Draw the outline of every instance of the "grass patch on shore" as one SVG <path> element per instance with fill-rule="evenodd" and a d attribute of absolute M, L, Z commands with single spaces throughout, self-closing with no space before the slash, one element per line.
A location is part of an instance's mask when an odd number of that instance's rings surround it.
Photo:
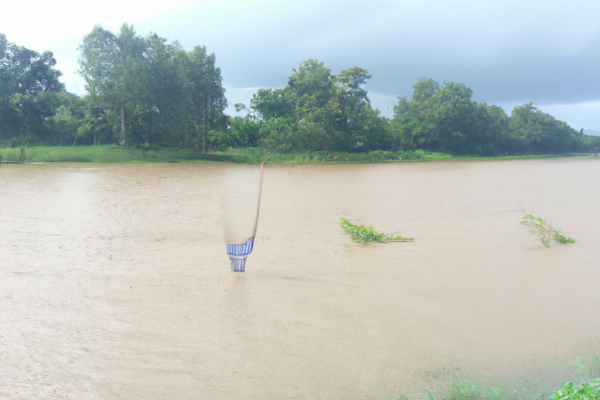
<path fill-rule="evenodd" d="M 50 146 L 39 146 L 23 148 L 10 148 L 0 149 L 1 160 L 7 162 L 80 162 L 103 163 L 154 163 L 218 161 L 245 162 L 246 160 L 235 155 L 201 154 L 197 149 L 159 148 L 138 148 L 122 147 L 115 145 L 96 145 L 94 146 L 72 146 L 68 147 Z"/>
<path fill-rule="evenodd" d="M 286 153 L 274 152 L 269 158 L 268 164 L 298 164 L 321 163 L 381 163 L 411 161 L 441 160 L 453 158 L 450 154 L 435 152 L 427 152 L 423 150 L 418 150 L 414 151 L 377 151 L 356 153 L 337 151 L 313 151 Z M 214 154 L 232 155 L 247 160 L 246 162 L 254 164 L 262 162 L 269 153 L 267 148 L 242 148 L 230 149 L 224 152 L 218 152 Z"/>
<path fill-rule="evenodd" d="M 196 148 L 185 149 L 162 147 L 139 148 L 125 147 L 114 145 L 93 145 L 89 146 L 40 146 L 17 148 L 0 148 L 0 162 L 71 162 L 116 163 L 124 164 L 131 163 L 202 162 L 208 161 L 259 164 L 270 154 L 269 150 L 265 148 L 232 148 L 225 151 L 216 151 L 210 154 L 203 154 Z M 551 155 L 536 155 L 493 157 L 477 157 L 455 156 L 445 153 L 420 150 L 410 151 L 378 151 L 354 153 L 350 152 L 326 151 L 312 151 L 289 153 L 274 152 L 269 158 L 268 163 L 273 164 L 360 163 L 391 163 L 420 161 L 467 160 L 518 160 L 575 156 L 583 154 Z"/>

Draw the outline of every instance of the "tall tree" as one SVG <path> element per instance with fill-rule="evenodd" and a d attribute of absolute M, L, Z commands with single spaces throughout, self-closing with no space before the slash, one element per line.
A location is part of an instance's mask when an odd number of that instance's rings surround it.
<path fill-rule="evenodd" d="M 546 153 L 558 153 L 572 151 L 576 150 L 582 143 L 583 133 L 577 131 L 569 126 L 565 123 L 557 120 L 549 114 L 544 113 L 540 110 L 532 103 L 528 103 L 521 106 L 515 107 L 512 112 L 509 124 L 509 132 L 511 143 L 515 152 Z"/>
<path fill-rule="evenodd" d="M 125 145 L 127 138 L 126 130 L 127 124 L 126 108 L 133 108 L 139 100 L 139 96 L 141 89 L 140 80 L 146 47 L 146 43 L 141 37 L 137 36 L 133 26 L 123 24 L 117 36 L 98 25 L 94 27 L 91 33 L 85 36 L 80 51 L 79 63 L 81 68 L 80 72 L 86 82 L 86 89 L 93 106 L 104 108 L 118 113 L 120 126 L 119 145 Z"/>
<path fill-rule="evenodd" d="M 188 74 L 187 74 L 193 106 L 195 113 L 197 122 L 201 122 L 202 128 L 202 149 L 203 155 L 206 151 L 206 143 L 208 134 L 210 129 L 223 122 L 224 115 L 224 111 L 227 106 L 227 101 L 225 97 L 225 90 L 222 85 L 222 80 L 220 68 L 216 67 L 215 63 L 216 59 L 215 54 L 208 54 L 205 46 L 196 46 L 188 55 L 189 61 Z"/>
<path fill-rule="evenodd" d="M 271 138 L 272 143 L 281 143 L 283 137 L 289 137 L 289 143 L 283 147 L 295 150 L 303 149 L 320 150 L 361 150 L 376 149 L 386 130 L 385 123 L 377 111 L 372 109 L 365 86 L 371 76 L 366 69 L 355 67 L 343 71 L 336 77 L 321 61 L 309 59 L 293 70 L 286 87 L 281 89 L 260 89 L 252 98 L 251 107 L 261 118 L 265 124 L 262 128 L 263 133 Z M 289 124 L 289 129 L 283 126 Z"/>
<path fill-rule="evenodd" d="M 64 85 L 58 80 L 62 73 L 55 69 L 56 62 L 51 51 L 40 53 L 9 42 L 4 34 L 0 34 L 0 119 L 3 130 L 0 135 L 22 135 L 20 139 L 31 144 L 39 135 L 45 117 L 52 114 L 54 109 L 47 107 L 58 107 L 53 100 L 46 96 L 38 101 L 37 96 L 42 93 L 57 93 L 64 90 Z"/>

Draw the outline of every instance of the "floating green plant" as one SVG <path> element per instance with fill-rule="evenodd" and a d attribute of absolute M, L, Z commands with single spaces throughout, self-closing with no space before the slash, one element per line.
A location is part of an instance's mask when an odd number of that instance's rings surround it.
<path fill-rule="evenodd" d="M 532 233 L 539 237 L 542 242 L 546 247 L 550 247 L 550 242 L 554 241 L 561 244 L 574 243 L 574 239 L 564 236 L 562 232 L 552 227 L 550 223 L 540 217 L 536 217 L 530 214 L 527 214 L 520 223 L 529 227 Z"/>
<path fill-rule="evenodd" d="M 345 218 L 341 218 L 341 224 L 344 231 L 350 235 L 353 241 L 361 243 L 386 242 L 391 241 L 405 242 L 412 241 L 412 238 L 405 238 L 399 235 L 388 234 L 374 230 L 373 226 L 368 227 L 368 228 L 363 225 L 357 225 L 353 224 Z"/>
<path fill-rule="evenodd" d="M 553 393 L 547 400 L 600 400 L 600 380 L 596 379 L 580 386 L 575 385 L 571 382 L 566 382 L 559 391 Z"/>
<path fill-rule="evenodd" d="M 592 361 L 588 368 L 585 363 L 583 358 L 577 358 L 573 363 L 576 368 L 576 373 L 580 375 L 586 375 L 589 380 L 588 382 L 582 381 L 579 386 L 575 385 L 571 382 L 565 382 L 561 389 L 552 393 L 548 400 L 600 400 L 600 379 L 593 379 L 595 365 L 600 362 L 600 358 L 596 357 Z"/>

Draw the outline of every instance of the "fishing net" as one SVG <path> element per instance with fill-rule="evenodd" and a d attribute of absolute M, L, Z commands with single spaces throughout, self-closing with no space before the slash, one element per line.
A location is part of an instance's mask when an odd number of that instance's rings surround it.
<path fill-rule="evenodd" d="M 231 263 L 232 270 L 235 272 L 244 272 L 247 257 L 251 253 L 253 248 L 254 238 L 250 238 L 246 243 L 242 244 L 229 244 L 226 246 L 228 255 L 230 259 Z"/>
<path fill-rule="evenodd" d="M 261 164 L 260 171 L 258 195 L 255 220 L 254 223 L 254 228 L 252 236 L 243 243 L 226 244 L 227 253 L 231 262 L 231 267 L 234 272 L 244 272 L 248 255 L 250 255 L 253 249 L 255 239 L 257 230 L 260 211 L 263 177 L 263 173 L 265 160 Z"/>

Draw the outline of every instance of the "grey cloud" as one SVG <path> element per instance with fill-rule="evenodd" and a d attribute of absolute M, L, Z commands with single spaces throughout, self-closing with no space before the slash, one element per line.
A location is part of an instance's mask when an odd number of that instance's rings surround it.
<path fill-rule="evenodd" d="M 161 35 L 179 39 L 186 49 L 200 43 L 215 52 L 225 80 L 232 87 L 279 87 L 284 85 L 293 68 L 307 58 L 318 58 L 335 72 L 356 65 L 366 68 L 374 75 L 368 89 L 384 94 L 393 95 L 407 95 L 418 78 L 424 75 L 440 81 L 446 80 L 465 83 L 474 90 L 475 98 L 491 103 L 532 100 L 540 104 L 584 102 L 600 98 L 600 79 L 596 79 L 600 66 L 600 25 L 596 22 L 600 11 L 600 3 L 588 1 L 504 1 L 492 2 L 470 1 L 340 1 L 287 1 L 227 2 L 228 8 L 207 10 L 204 6 L 198 5 L 175 18 L 162 17 L 146 24 Z"/>

